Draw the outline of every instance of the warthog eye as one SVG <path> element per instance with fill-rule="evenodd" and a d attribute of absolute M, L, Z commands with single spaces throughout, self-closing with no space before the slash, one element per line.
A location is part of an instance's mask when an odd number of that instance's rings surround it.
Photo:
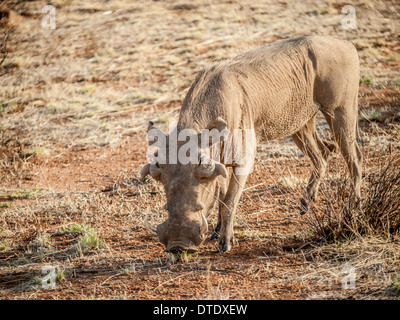
<path fill-rule="evenodd" d="M 203 155 L 200 158 L 199 163 L 195 170 L 195 175 L 200 179 L 207 179 L 215 177 L 219 175 L 222 175 L 225 179 L 227 176 L 227 171 L 224 165 L 220 163 L 215 161 L 211 161 L 210 159 Z"/>
<path fill-rule="evenodd" d="M 202 155 L 199 160 L 198 166 L 205 165 L 210 165 L 211 163 L 211 162 L 206 156 Z"/>

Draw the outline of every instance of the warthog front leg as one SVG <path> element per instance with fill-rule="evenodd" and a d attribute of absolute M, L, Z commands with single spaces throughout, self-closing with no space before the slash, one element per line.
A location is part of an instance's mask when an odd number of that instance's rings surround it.
<path fill-rule="evenodd" d="M 232 244 L 237 244 L 234 236 L 233 223 L 238 203 L 245 185 L 247 179 L 247 175 L 237 175 L 233 172 L 232 172 L 227 192 L 224 201 L 220 205 L 220 215 L 219 222 L 220 226 L 217 224 L 216 230 L 213 235 L 214 237 L 217 236 L 216 232 L 220 231 L 219 250 L 221 252 L 225 252 L 230 251 Z"/>

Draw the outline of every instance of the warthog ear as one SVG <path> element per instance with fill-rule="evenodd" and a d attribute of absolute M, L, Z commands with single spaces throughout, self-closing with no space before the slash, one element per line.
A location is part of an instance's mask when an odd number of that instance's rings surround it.
<path fill-rule="evenodd" d="M 143 166 L 139 173 L 141 178 L 143 179 L 145 177 L 150 174 L 150 165 L 152 164 L 145 164 L 147 165 Z"/>
<path fill-rule="evenodd" d="M 149 121 L 147 132 L 147 135 L 149 143 L 150 146 L 156 143 L 158 143 L 158 145 L 159 147 L 163 145 L 165 142 L 166 137 L 165 133 L 161 130 L 155 127 L 154 128 L 154 123 L 151 121 Z"/>
<path fill-rule="evenodd" d="M 152 163 L 150 164 L 146 164 L 140 171 L 140 175 L 142 179 L 146 176 L 150 174 L 155 180 L 160 180 L 161 170 L 157 163 Z"/>
<path fill-rule="evenodd" d="M 217 174 L 215 175 L 221 175 L 225 178 L 227 178 L 228 174 L 226 167 L 222 164 L 218 162 L 218 163 L 215 164 L 215 170 Z"/>

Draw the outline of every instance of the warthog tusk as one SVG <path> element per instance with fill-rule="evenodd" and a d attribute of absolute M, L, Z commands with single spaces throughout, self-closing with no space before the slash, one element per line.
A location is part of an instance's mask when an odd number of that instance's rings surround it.
<path fill-rule="evenodd" d="M 202 234 L 206 234 L 208 230 L 208 223 L 206 218 L 204 214 L 203 213 L 201 214 L 202 220 L 202 224 L 200 232 Z"/>
<path fill-rule="evenodd" d="M 149 223 L 147 217 L 148 216 L 145 216 L 144 221 L 144 226 L 150 231 L 155 234 L 157 234 L 157 228 Z"/>

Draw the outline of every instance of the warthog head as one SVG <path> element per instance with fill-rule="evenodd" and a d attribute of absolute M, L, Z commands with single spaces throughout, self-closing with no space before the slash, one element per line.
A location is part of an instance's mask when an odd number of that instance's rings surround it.
<path fill-rule="evenodd" d="M 159 239 L 166 247 L 166 252 L 175 252 L 184 251 L 195 252 L 207 236 L 208 226 L 206 218 L 213 208 L 221 193 L 225 193 L 226 185 L 227 170 L 223 164 L 210 159 L 202 149 L 198 150 L 195 160 L 183 165 L 177 156 L 177 161 L 170 161 L 169 151 L 171 147 L 171 136 L 165 136 L 149 122 L 149 130 L 158 130 L 158 138 L 164 140 L 166 146 L 163 150 L 165 156 L 164 161 L 160 161 L 161 147 L 155 154 L 155 159 L 141 169 L 140 173 L 142 177 L 149 175 L 156 180 L 162 182 L 166 194 L 167 202 L 164 207 L 168 212 L 168 219 L 156 227 L 149 224 L 145 217 L 145 226 L 157 234 Z M 183 149 L 185 142 L 177 141 L 176 147 L 178 154 L 181 149 L 186 153 Z M 219 118 L 219 125 L 226 126 L 226 122 Z"/>

